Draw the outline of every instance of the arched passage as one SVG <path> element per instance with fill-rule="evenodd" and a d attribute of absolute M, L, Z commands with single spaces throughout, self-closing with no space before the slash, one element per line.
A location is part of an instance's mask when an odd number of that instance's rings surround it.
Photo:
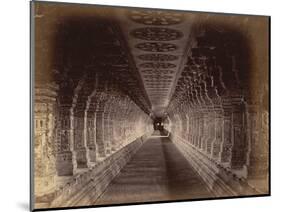
<path fill-rule="evenodd" d="M 108 201 L 123 202 L 116 193 L 122 185 L 129 194 L 140 186 L 139 182 L 146 184 L 148 191 L 158 185 L 156 193 L 152 192 L 150 197 L 145 191 L 140 198 L 144 201 L 160 201 L 172 199 L 268 194 L 268 76 L 267 33 L 268 21 L 266 17 L 231 16 L 169 12 L 150 10 L 131 10 L 119 8 L 87 7 L 34 2 L 35 21 L 35 84 L 34 113 L 35 201 L 38 207 L 78 206 L 82 204 L 103 204 Z M 108 191 L 103 197 L 99 198 L 106 188 Z M 143 174 L 143 178 L 135 175 L 139 173 Z M 199 185 L 196 189 L 191 181 Z M 132 194 L 132 202 L 136 200 Z"/>

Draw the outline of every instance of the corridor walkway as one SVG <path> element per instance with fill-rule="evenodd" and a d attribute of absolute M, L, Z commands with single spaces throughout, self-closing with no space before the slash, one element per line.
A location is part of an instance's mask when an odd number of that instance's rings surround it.
<path fill-rule="evenodd" d="M 150 137 L 147 141 L 138 151 L 133 157 L 131 161 L 126 165 L 108 187 L 106 191 L 100 196 L 94 204 L 96 205 L 109 204 L 116 204 L 140 202 L 148 202 L 174 200 L 192 199 L 201 198 L 212 197 L 212 195 L 207 189 L 204 183 L 176 147 L 170 140 L 168 137 Z"/>

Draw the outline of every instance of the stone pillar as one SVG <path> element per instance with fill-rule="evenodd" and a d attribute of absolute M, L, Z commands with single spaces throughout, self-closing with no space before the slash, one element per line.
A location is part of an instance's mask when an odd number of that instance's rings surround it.
<path fill-rule="evenodd" d="M 181 112 L 181 137 L 184 138 L 185 138 L 187 131 L 187 120 L 185 115 L 184 112 Z"/>
<path fill-rule="evenodd" d="M 57 133 L 58 134 L 60 138 L 58 142 L 57 157 L 56 155 L 57 161 L 57 171 L 59 176 L 69 176 L 73 175 L 77 167 L 75 155 L 74 151 L 73 126 L 74 128 L 73 121 L 73 114 L 70 113 L 70 107 L 68 106 L 64 107 L 60 105 L 60 112 L 59 116 L 60 128 Z"/>
<path fill-rule="evenodd" d="M 95 112 L 96 120 L 96 138 L 97 150 L 97 154 L 98 158 L 101 158 L 106 157 L 106 148 L 104 142 L 104 115 L 103 111 L 97 111 Z"/>
<path fill-rule="evenodd" d="M 114 123 L 114 115 L 111 113 L 110 112 L 109 119 L 108 127 L 109 131 L 109 135 L 108 136 L 111 144 L 110 148 L 111 146 L 111 151 L 115 151 L 116 149 L 115 144 L 116 146 L 115 142 L 116 143 L 113 132 L 114 130 L 113 131 Z"/>
<path fill-rule="evenodd" d="M 110 115 L 111 119 L 111 126 L 112 130 L 111 134 L 112 138 L 112 149 L 114 149 L 114 151 L 118 149 L 118 126 L 119 126 L 117 117 L 116 113 L 112 112 L 111 117 Z"/>
<path fill-rule="evenodd" d="M 116 147 L 118 148 L 122 145 L 123 137 L 123 129 L 121 115 L 119 115 L 121 114 L 117 115 L 117 118 L 115 122 L 115 131 Z"/>
<path fill-rule="evenodd" d="M 74 117 L 74 148 L 76 156 L 77 169 L 78 168 L 87 168 L 89 167 L 88 150 L 86 145 L 87 143 L 87 117 L 85 116 L 81 116 L 83 114 L 80 114 L 80 116 L 77 114 L 79 116 Z"/>
<path fill-rule="evenodd" d="M 248 173 L 248 180 L 250 180 L 251 184 L 257 187 L 262 190 L 268 190 L 267 186 L 268 184 L 268 162 L 269 158 L 268 151 L 268 144 L 269 140 L 268 133 L 268 123 L 269 119 L 267 111 L 263 111 L 255 106 L 250 106 L 248 110 L 249 130 L 249 139 L 250 146 L 248 164 L 247 163 Z"/>
<path fill-rule="evenodd" d="M 56 102 L 56 92 L 57 88 L 52 85 L 44 85 L 36 87 L 35 90 L 34 119 L 34 179 L 35 183 L 34 187 L 36 196 L 40 196 L 51 193 L 55 190 L 56 184 L 56 178 L 57 174 L 55 164 L 55 130 Z"/>
<path fill-rule="evenodd" d="M 90 117 L 88 113 L 87 124 L 87 128 L 85 129 L 87 137 L 87 141 L 86 142 L 88 150 L 88 154 L 89 162 L 91 163 L 95 163 L 96 161 L 96 120 L 95 113 L 92 115 Z"/>
<path fill-rule="evenodd" d="M 204 116 L 201 112 L 198 118 L 198 139 L 197 137 L 198 141 L 198 147 L 199 149 L 203 149 L 203 143 L 204 127 Z"/>
<path fill-rule="evenodd" d="M 223 127 L 223 120 L 220 111 L 216 111 L 214 114 L 215 116 L 213 121 L 214 123 L 214 138 L 215 138 L 212 143 L 212 150 L 211 155 L 213 159 L 218 160 L 221 150 L 222 139 Z"/>
<path fill-rule="evenodd" d="M 189 129 L 190 122 L 188 114 L 186 112 L 185 116 L 186 114 L 186 131 L 184 139 L 188 141 L 188 136 L 190 132 Z"/>
<path fill-rule="evenodd" d="M 211 113 L 208 113 L 207 123 L 208 127 L 207 126 L 208 130 L 207 135 L 208 135 L 206 149 L 207 154 L 211 155 L 213 150 L 212 145 L 213 140 L 214 142 L 215 136 L 215 127 L 214 118 L 214 114 L 210 112 Z"/>
<path fill-rule="evenodd" d="M 207 119 L 208 121 L 207 114 L 205 111 L 202 115 L 202 125 L 203 125 L 202 129 L 203 127 L 202 132 L 203 130 L 202 139 L 202 143 L 201 147 L 204 152 L 207 152 L 207 145 L 208 135 L 209 137 L 208 132 L 208 124 Z"/>
<path fill-rule="evenodd" d="M 194 135 L 194 118 L 193 114 L 191 114 L 190 118 L 189 121 L 190 119 L 189 130 L 189 136 L 188 137 L 190 138 L 188 139 L 191 144 L 194 144 L 193 133 Z"/>
<path fill-rule="evenodd" d="M 105 151 L 107 155 L 110 155 L 111 153 L 111 145 L 110 138 L 111 140 L 109 133 L 109 124 L 110 120 L 108 119 L 110 119 L 109 114 L 108 112 L 104 112 L 103 116 L 104 122 L 104 139 Z"/>
<path fill-rule="evenodd" d="M 199 118 L 197 113 L 194 117 L 194 129 L 193 134 L 194 146 L 198 148 L 198 140 L 199 134 L 198 136 L 199 130 Z"/>
<path fill-rule="evenodd" d="M 232 124 L 232 109 L 231 107 L 229 108 L 224 108 L 223 119 L 224 125 L 223 132 L 223 136 L 221 146 L 221 151 L 219 157 L 219 161 L 227 166 L 229 166 L 230 161 L 231 157 L 232 145 L 232 131 L 233 133 Z"/>
<path fill-rule="evenodd" d="M 244 102 L 241 101 L 240 103 L 234 106 L 234 110 L 232 115 L 233 125 L 233 143 L 231 161 L 231 168 L 235 170 L 239 170 L 243 169 L 246 164 L 247 147 L 246 136 L 246 129 L 245 131 L 246 123 L 245 110 L 245 106 Z"/>
<path fill-rule="evenodd" d="M 123 114 L 121 124 L 122 122 L 122 143 L 123 145 L 127 145 L 127 143 L 128 139 L 127 141 L 128 130 L 127 115 L 125 114 Z"/>

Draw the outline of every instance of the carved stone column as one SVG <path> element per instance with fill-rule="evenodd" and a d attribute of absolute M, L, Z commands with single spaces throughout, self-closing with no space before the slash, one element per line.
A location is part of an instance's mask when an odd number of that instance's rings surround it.
<path fill-rule="evenodd" d="M 203 124 L 202 129 L 203 127 L 202 132 L 203 130 L 202 138 L 201 147 L 204 152 L 207 152 L 207 147 L 208 135 L 209 137 L 208 132 L 208 114 L 206 110 L 202 115 L 202 126 Z"/>
<path fill-rule="evenodd" d="M 267 111 L 262 111 L 261 109 L 254 106 L 248 106 L 248 116 L 250 132 L 249 137 L 249 142 L 250 146 L 249 153 L 249 157 L 247 167 L 248 175 L 248 179 L 252 185 L 257 186 L 262 190 L 267 190 L 268 176 L 268 143 L 269 139 L 268 134 L 268 126 L 269 116 Z"/>
<path fill-rule="evenodd" d="M 58 143 L 57 156 L 56 155 L 57 161 L 57 171 L 59 176 L 70 176 L 74 174 L 74 170 L 76 170 L 77 166 L 76 159 L 74 151 L 73 126 L 74 128 L 73 118 L 73 114 L 70 113 L 70 107 L 68 106 L 60 106 L 59 115 L 60 128 L 57 133 L 60 139 L 59 139 Z"/>
<path fill-rule="evenodd" d="M 85 116 L 80 116 L 77 114 L 78 116 L 74 117 L 74 148 L 76 156 L 77 169 L 78 168 L 87 168 L 89 167 L 88 150 L 86 145 L 87 145 L 87 121 L 87 117 Z"/>
<path fill-rule="evenodd" d="M 113 130 L 114 128 L 113 137 L 114 135 L 115 144 L 114 146 L 116 150 L 117 149 L 120 147 L 121 143 L 121 124 L 120 115 L 116 114 L 115 113 L 114 125 Z"/>
<path fill-rule="evenodd" d="M 185 115 L 183 111 L 181 113 L 181 137 L 184 138 L 185 138 L 187 131 L 187 120 Z"/>
<path fill-rule="evenodd" d="M 212 143 L 214 142 L 215 138 L 215 129 L 214 114 L 215 113 L 211 112 L 209 114 L 208 112 L 207 123 L 207 133 L 208 135 L 206 149 L 207 154 L 211 155 L 213 150 L 212 150 L 213 148 Z"/>
<path fill-rule="evenodd" d="M 194 142 L 193 140 L 194 146 L 198 148 L 199 146 L 199 117 L 197 113 L 194 117 L 194 125 L 193 138 Z"/>
<path fill-rule="evenodd" d="M 193 140 L 194 132 L 194 117 L 192 113 L 190 114 L 189 123 L 189 130 L 188 141 L 192 144 L 194 144 L 194 138 Z"/>
<path fill-rule="evenodd" d="M 245 128 L 246 126 L 245 107 L 245 103 L 241 100 L 238 105 L 237 103 L 234 107 L 234 109 L 232 114 L 233 126 L 233 143 L 231 161 L 231 168 L 235 170 L 240 170 L 245 168 L 246 162 L 247 151 L 246 132 Z"/>
<path fill-rule="evenodd" d="M 223 114 L 223 120 L 224 124 L 222 141 L 221 146 L 221 151 L 219 157 L 219 161 L 227 166 L 229 166 L 229 165 L 231 158 L 231 154 L 233 143 L 232 139 L 233 135 L 232 120 L 232 109 L 230 104 L 230 107 L 226 108 L 225 106 Z"/>
<path fill-rule="evenodd" d="M 57 174 L 55 164 L 55 133 L 56 99 L 56 92 L 57 88 L 53 85 L 47 84 L 35 88 L 35 94 L 34 117 L 34 165 L 35 195 L 39 196 L 53 192 L 56 186 L 56 176 Z"/>
<path fill-rule="evenodd" d="M 111 152 L 111 144 L 110 140 L 111 140 L 109 133 L 109 125 L 110 119 L 109 114 L 110 116 L 109 112 L 104 112 L 103 116 L 104 122 L 104 142 L 106 154 L 109 155 Z"/>
<path fill-rule="evenodd" d="M 108 128 L 108 134 L 109 132 L 108 136 L 110 140 L 110 151 L 114 151 L 116 150 L 115 147 L 115 141 L 113 133 L 114 121 L 113 122 L 114 118 L 114 117 L 112 113 L 109 115 Z"/>
<path fill-rule="evenodd" d="M 106 148 L 104 142 L 104 115 L 103 111 L 97 111 L 95 112 L 96 120 L 96 136 L 97 150 L 97 154 L 98 158 L 102 158 L 106 156 Z"/>
<path fill-rule="evenodd" d="M 203 148 L 203 143 L 204 127 L 204 116 L 200 111 L 200 113 L 198 117 L 198 139 L 197 137 L 198 141 L 198 148 L 201 149 Z"/>
<path fill-rule="evenodd" d="M 216 110 L 214 114 L 214 121 L 213 119 L 214 125 L 213 124 L 214 130 L 214 135 L 215 133 L 214 139 L 212 143 L 212 151 L 211 155 L 213 159 L 217 160 L 219 159 L 219 155 L 221 151 L 221 147 L 223 134 L 223 119 L 220 111 Z"/>
<path fill-rule="evenodd" d="M 88 152 L 89 162 L 94 163 L 96 162 L 96 127 L 96 118 L 95 113 L 94 113 L 90 115 L 88 111 L 87 126 L 86 131 L 87 139 L 87 143 Z"/>
<path fill-rule="evenodd" d="M 189 116 L 186 112 L 185 116 L 186 114 L 186 131 L 184 139 L 187 140 L 188 140 L 188 136 L 190 132 L 189 129 L 190 122 L 189 117 Z"/>

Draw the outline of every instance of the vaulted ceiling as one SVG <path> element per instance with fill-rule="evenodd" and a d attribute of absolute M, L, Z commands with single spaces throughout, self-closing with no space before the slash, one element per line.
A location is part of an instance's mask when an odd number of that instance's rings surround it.
<path fill-rule="evenodd" d="M 81 112 L 85 106 L 86 99 L 92 94 L 93 90 L 114 94 L 118 93 L 126 95 L 132 100 L 146 113 L 158 117 L 165 116 L 170 106 L 177 107 L 178 103 L 185 101 L 192 103 L 201 94 L 215 99 L 220 95 L 232 95 L 233 91 L 240 93 L 247 92 L 247 86 L 252 85 L 249 80 L 254 73 L 248 71 L 248 63 L 246 59 L 248 54 L 247 44 L 239 30 L 244 29 L 246 35 L 249 24 L 247 17 L 229 16 L 227 27 L 224 23 L 224 16 L 177 11 L 133 8 L 120 8 L 65 4 L 57 4 L 48 3 L 35 7 L 35 20 L 36 26 L 45 26 L 35 28 L 35 70 L 35 82 L 55 82 L 59 87 L 60 104 L 70 106 L 73 102 L 74 96 L 79 94 L 78 105 L 82 105 Z M 210 20 L 208 25 L 203 25 L 206 20 Z"/>
<path fill-rule="evenodd" d="M 154 116 L 163 116 L 173 93 L 179 75 L 187 58 L 187 54 L 190 48 L 190 35 L 195 15 L 169 11 L 114 8 L 91 7 L 67 5 L 57 5 L 47 4 L 36 8 L 36 21 L 41 28 L 35 28 L 37 49 L 36 70 L 36 81 L 54 81 L 60 85 L 61 104 L 71 104 L 76 87 L 82 83 L 83 90 L 87 90 L 84 100 L 99 83 L 100 90 L 120 90 L 130 96 L 143 111 Z M 98 75 L 99 80 L 95 80 Z"/>
<path fill-rule="evenodd" d="M 141 76 L 143 84 L 152 106 L 152 113 L 156 116 L 163 116 L 165 113 L 178 78 L 186 59 L 186 55 L 191 47 L 189 42 L 192 27 L 194 20 L 194 15 L 180 12 L 137 9 L 131 10 L 120 10 L 116 11 L 117 16 L 123 33 L 128 43 L 130 51 L 132 55 L 138 71 Z"/>

